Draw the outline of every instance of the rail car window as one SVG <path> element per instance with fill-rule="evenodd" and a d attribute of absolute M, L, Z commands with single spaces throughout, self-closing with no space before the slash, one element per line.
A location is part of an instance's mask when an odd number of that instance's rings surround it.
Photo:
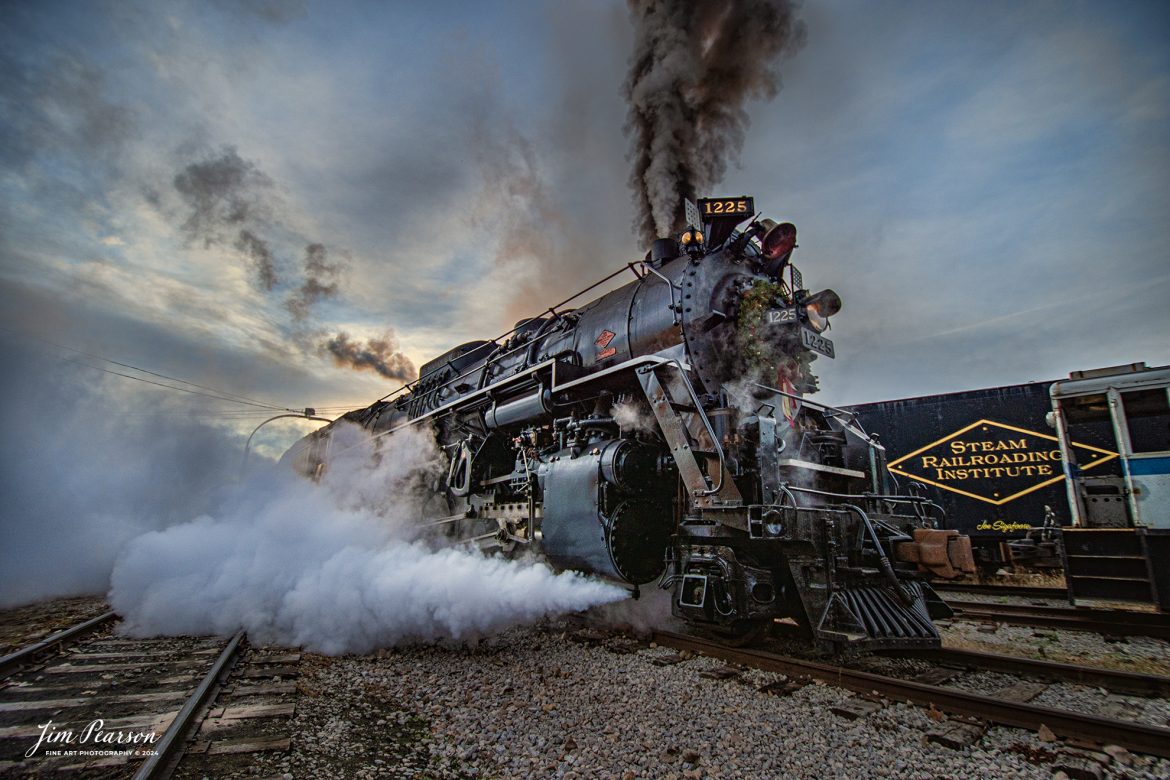
<path fill-rule="evenodd" d="M 1062 399 L 1060 403 L 1067 426 L 1067 434 L 1070 441 L 1075 444 L 1085 444 L 1117 453 L 1118 449 L 1107 394 L 1098 394 Z M 1098 476 L 1122 476 L 1120 459 L 1115 458 L 1092 468 L 1091 474 Z M 1080 463 L 1085 463 L 1093 458 L 1084 451 L 1078 451 L 1074 450 L 1074 459 Z"/>
<path fill-rule="evenodd" d="M 1165 387 L 1145 390 L 1138 390 L 1122 393 L 1122 403 L 1126 418 L 1131 446 L 1134 453 L 1170 451 L 1170 405 Z"/>

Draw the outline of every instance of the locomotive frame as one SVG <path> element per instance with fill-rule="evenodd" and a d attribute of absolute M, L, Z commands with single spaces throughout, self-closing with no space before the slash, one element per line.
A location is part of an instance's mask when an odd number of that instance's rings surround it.
<path fill-rule="evenodd" d="M 586 571 L 637 589 L 651 580 L 672 591 L 675 616 L 731 640 L 748 641 L 782 618 L 791 618 L 821 647 L 932 647 L 940 642 L 931 618 L 950 616 L 927 579 L 974 571 L 968 537 L 937 528 L 938 508 L 922 496 L 884 494 L 884 450 L 855 424 L 850 413 L 807 400 L 816 383 L 806 369 L 816 353 L 833 357 L 833 345 L 823 334 L 841 301 L 830 289 L 811 294 L 791 261 L 797 229 L 742 213 L 704 217 L 688 203 L 689 226 L 678 237 L 657 240 L 645 260 L 634 262 L 493 340 L 464 343 L 422 366 L 419 379 L 368 407 L 342 416 L 382 440 L 406 426 L 431 425 L 450 466 L 435 488 L 446 513 L 425 520 L 451 537 L 508 553 L 535 548 L 557 567 Z M 335 423 L 303 439 L 284 458 L 308 476 L 318 476 L 329 460 L 328 446 Z M 627 271 L 636 279 L 572 310 L 566 305 Z M 763 361 L 749 371 L 745 349 Z M 766 308 L 751 320 L 750 300 Z"/>

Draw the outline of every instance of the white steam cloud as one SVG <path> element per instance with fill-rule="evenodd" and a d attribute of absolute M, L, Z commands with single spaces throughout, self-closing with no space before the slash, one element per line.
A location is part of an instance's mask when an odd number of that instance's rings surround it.
<path fill-rule="evenodd" d="M 634 401 L 616 403 L 612 406 L 611 413 L 614 419 L 624 433 L 633 433 L 638 432 L 652 434 L 658 432 L 658 424 L 647 404 Z"/>
<path fill-rule="evenodd" d="M 0 423 L 7 444 L 0 457 L 0 609 L 64 596 L 109 594 L 111 603 L 126 619 L 127 629 L 137 634 L 230 633 L 244 627 L 258 641 L 297 644 L 330 653 L 361 652 L 407 640 L 464 639 L 490 634 L 512 624 L 625 599 L 627 591 L 571 573 L 557 574 L 541 562 L 488 558 L 474 550 L 442 548 L 418 534 L 423 494 L 439 463 L 437 448 L 427 435 L 399 437 L 372 458 L 368 436 L 354 428 L 336 439 L 335 451 L 352 447 L 317 486 L 274 464 L 239 481 L 243 440 L 253 423 L 238 427 L 198 397 L 162 391 L 104 373 L 78 360 L 53 357 L 41 343 L 24 343 L 2 331 L 0 358 L 9 369 L 0 381 Z"/>
<path fill-rule="evenodd" d="M 11 607 L 49 598 L 105 593 L 116 556 L 128 541 L 148 531 L 186 520 L 218 505 L 225 490 L 232 484 L 242 449 L 242 440 L 191 415 L 191 404 L 178 394 L 145 405 L 135 389 L 139 383 L 102 373 L 80 362 L 50 357 L 41 343 L 19 344 L 6 332 L 0 340 L 0 359 L 7 369 L 0 381 L 0 428 L 6 445 L 0 450 L 0 594 L 0 607 Z"/>
<path fill-rule="evenodd" d="M 411 429 L 397 434 L 372 456 L 366 435 L 357 428 L 341 430 L 334 440 L 334 452 L 345 452 L 318 486 L 278 469 L 253 477 L 245 490 L 216 517 L 207 516 L 135 539 L 119 559 L 112 577 L 111 604 L 125 619 L 123 630 L 130 635 L 231 633 L 243 627 L 255 641 L 300 646 L 327 654 L 360 653 L 404 642 L 471 639 L 493 633 L 510 625 L 623 600 L 627 591 L 571 572 L 555 573 L 544 563 L 487 557 L 473 549 L 441 547 L 418 536 L 426 485 L 441 461 L 431 435 Z"/>

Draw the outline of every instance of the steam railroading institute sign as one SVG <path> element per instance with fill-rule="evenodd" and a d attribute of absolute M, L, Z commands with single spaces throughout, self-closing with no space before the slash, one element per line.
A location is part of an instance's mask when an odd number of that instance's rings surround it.
<path fill-rule="evenodd" d="M 891 472 L 961 495 L 997 506 L 1005 504 L 1064 479 L 1064 468 L 1057 437 L 986 419 L 981 419 L 887 464 Z M 1083 472 L 1117 457 L 1118 453 L 1073 441 L 1079 467 Z"/>

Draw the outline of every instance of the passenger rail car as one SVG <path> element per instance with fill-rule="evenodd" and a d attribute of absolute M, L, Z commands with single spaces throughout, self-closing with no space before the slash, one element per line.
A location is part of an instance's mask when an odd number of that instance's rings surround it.
<path fill-rule="evenodd" d="M 1143 363 L 1072 373 L 1068 379 L 1056 382 L 1051 386 L 1052 420 L 1058 434 L 1068 477 L 1065 486 L 1073 523 L 1063 531 L 1066 580 L 1072 601 L 1096 599 L 1155 602 L 1163 611 L 1170 610 L 1170 387 L 1170 366 L 1150 368 Z M 1092 435 L 1109 441 L 1112 456 L 1103 459 L 1076 444 Z"/>

